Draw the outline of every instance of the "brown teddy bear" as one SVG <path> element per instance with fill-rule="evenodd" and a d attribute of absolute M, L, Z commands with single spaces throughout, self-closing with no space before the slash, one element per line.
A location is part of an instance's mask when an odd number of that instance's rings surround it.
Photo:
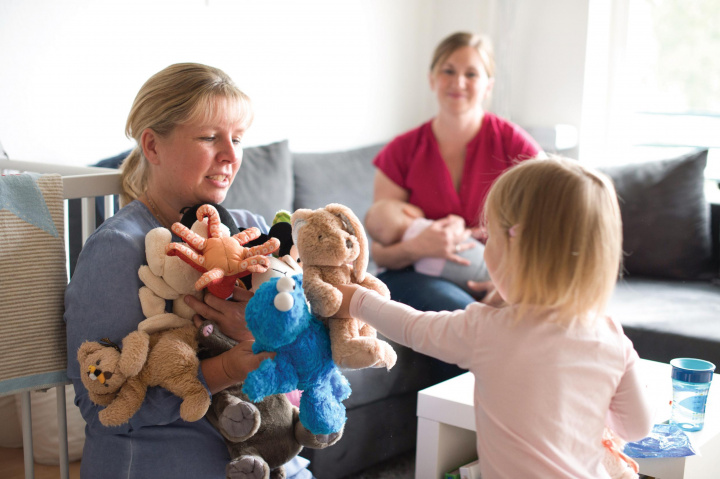
<path fill-rule="evenodd" d="M 210 405 L 210 395 L 197 377 L 199 362 L 197 355 L 198 344 L 196 339 L 197 329 L 191 324 L 182 327 L 170 329 L 148 335 L 145 331 L 133 331 L 123 339 L 121 348 L 107 340 L 100 342 L 85 341 L 78 350 L 78 360 L 80 364 L 81 378 L 93 403 L 107 407 L 99 413 L 100 422 L 106 426 L 117 426 L 128 422 L 140 407 L 150 386 L 160 386 L 183 399 L 180 409 L 180 416 L 186 421 L 196 421 L 202 418 Z"/>
<path fill-rule="evenodd" d="M 342 295 L 335 285 L 355 283 L 389 297 L 389 291 L 385 284 L 367 272 L 369 257 L 367 238 L 362 224 L 354 213 L 344 205 L 333 203 L 317 210 L 297 209 L 291 217 L 293 239 L 298 251 L 303 271 L 303 287 L 313 313 L 324 321 L 328 326 L 330 336 L 333 359 L 340 368 L 357 369 L 368 367 L 393 367 L 397 358 L 395 351 L 387 342 L 377 339 L 375 329 L 355 318 L 343 319 L 330 318 L 340 307 Z"/>

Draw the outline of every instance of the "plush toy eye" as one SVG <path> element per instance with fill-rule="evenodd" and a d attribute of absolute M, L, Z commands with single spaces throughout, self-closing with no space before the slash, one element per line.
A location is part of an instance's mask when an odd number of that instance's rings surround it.
<path fill-rule="evenodd" d="M 295 288 L 295 281 L 291 277 L 285 276 L 279 279 L 276 286 L 278 292 L 282 293 L 285 292 L 292 292 Z"/>
<path fill-rule="evenodd" d="M 286 312 L 292 309 L 294 304 L 294 300 L 292 296 L 289 292 L 280 292 L 275 296 L 274 301 L 274 305 L 277 310 L 282 312 Z"/>

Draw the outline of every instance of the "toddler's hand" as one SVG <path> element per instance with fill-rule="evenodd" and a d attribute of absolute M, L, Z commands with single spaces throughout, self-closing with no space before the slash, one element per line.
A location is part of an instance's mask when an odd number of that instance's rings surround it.
<path fill-rule="evenodd" d="M 350 306 L 350 303 L 355 292 L 362 287 L 356 284 L 350 284 L 348 285 L 338 285 L 337 289 L 342 293 L 343 297 L 340 307 L 336 313 L 332 316 L 333 318 L 344 319 L 351 318 L 349 310 Z"/>

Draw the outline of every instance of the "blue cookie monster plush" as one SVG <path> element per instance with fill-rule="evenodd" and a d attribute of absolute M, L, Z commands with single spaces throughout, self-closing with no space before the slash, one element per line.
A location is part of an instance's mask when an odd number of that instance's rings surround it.
<path fill-rule="evenodd" d="M 261 285 L 249 301 L 245 313 L 247 325 L 254 336 L 253 352 L 276 352 L 275 359 L 265 359 L 257 369 L 250 373 L 244 383 L 243 392 L 254 402 L 261 401 L 264 397 L 299 389 L 303 391 L 300 402 L 299 420 L 313 435 L 329 434 L 341 431 L 346 420 L 345 407 L 341 401 L 349 397 L 351 390 L 349 383 L 332 360 L 330 340 L 326 327 L 310 313 L 302 286 L 302 276 L 272 278 Z"/>

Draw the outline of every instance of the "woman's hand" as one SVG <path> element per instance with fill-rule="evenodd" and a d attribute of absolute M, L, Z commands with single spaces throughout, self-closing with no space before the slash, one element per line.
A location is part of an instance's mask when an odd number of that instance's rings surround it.
<path fill-rule="evenodd" d="M 471 231 L 465 227 L 465 223 L 462 218 L 456 215 L 450 215 L 446 217 L 435 221 L 427 228 L 409 242 L 412 246 L 415 255 L 418 259 L 424 257 L 437 257 L 446 259 L 462 265 L 469 265 L 471 261 L 458 255 L 458 253 L 474 247 L 473 243 L 463 243 L 470 237 Z"/>
<path fill-rule="evenodd" d="M 468 281 L 468 287 L 472 290 L 478 293 L 485 293 L 481 302 L 490 306 L 497 307 L 505 306 L 505 301 L 499 293 L 492 281 L 487 281 L 482 282 L 472 281 Z"/>
<path fill-rule="evenodd" d="M 222 362 L 222 368 L 226 376 L 234 383 L 243 381 L 247 378 L 248 374 L 259 367 L 260 363 L 266 359 L 274 358 L 275 353 L 263 352 L 255 355 L 252 351 L 253 341 L 240 341 L 239 343 L 230 350 L 220 355 Z"/>
<path fill-rule="evenodd" d="M 209 293 L 205 295 L 204 301 L 200 301 L 189 295 L 185 296 L 185 303 L 197 313 L 193 318 L 194 323 L 198 326 L 205 318 L 216 322 L 225 335 L 239 342 L 246 341 L 251 341 L 254 339 L 245 322 L 245 309 L 248 302 L 254 293 L 239 287 L 235 287 L 232 297 L 227 300 L 221 299 Z"/>

